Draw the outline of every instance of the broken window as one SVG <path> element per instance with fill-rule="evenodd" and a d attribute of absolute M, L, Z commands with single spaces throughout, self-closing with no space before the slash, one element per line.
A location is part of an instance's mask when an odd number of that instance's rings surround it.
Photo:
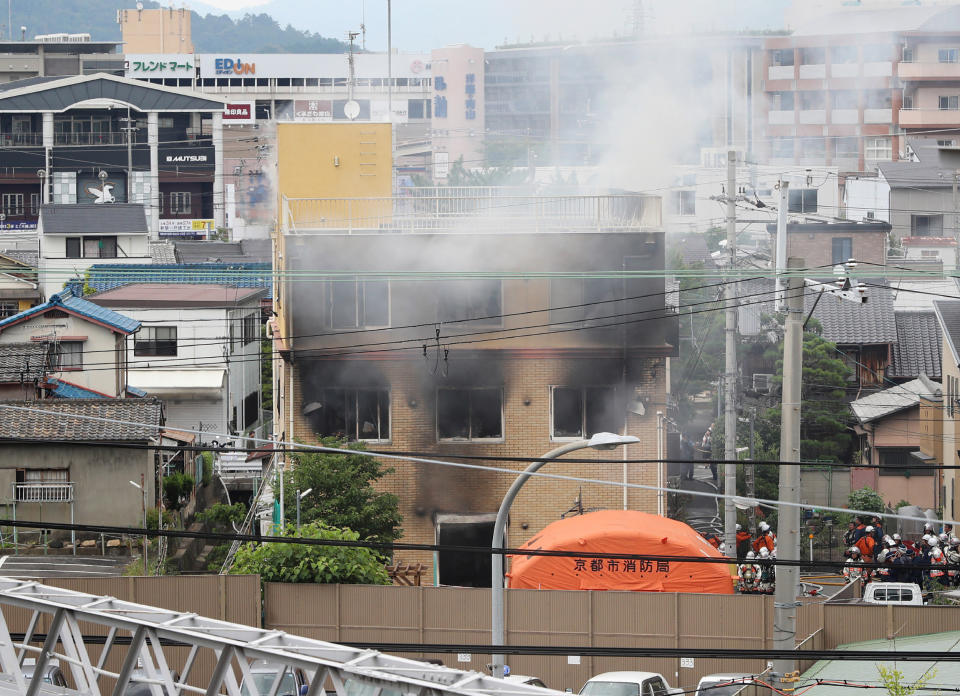
<path fill-rule="evenodd" d="M 312 406 L 309 417 L 314 428 L 321 437 L 335 437 L 344 438 L 350 441 L 363 440 L 390 440 L 390 423 L 389 390 L 365 389 L 326 389 L 321 391 L 319 400 L 307 406 Z"/>
<path fill-rule="evenodd" d="M 449 322 L 469 320 L 473 325 L 484 326 L 500 326 L 502 322 L 502 294 L 501 281 L 497 279 L 476 279 L 441 283 L 438 287 L 438 322 Z"/>
<path fill-rule="evenodd" d="M 438 438 L 442 440 L 451 439 L 463 440 L 494 439 L 503 438 L 502 417 L 502 393 L 501 388 L 439 389 L 437 399 L 437 424 Z"/>
<path fill-rule="evenodd" d="M 587 438 L 599 432 L 618 432 L 623 426 L 623 411 L 617 406 L 616 387 L 558 387 L 552 387 L 552 438 Z"/>
<path fill-rule="evenodd" d="M 328 282 L 328 327 L 335 329 L 347 329 L 389 326 L 389 286 L 387 281 L 379 280 L 360 280 L 353 276 Z"/>

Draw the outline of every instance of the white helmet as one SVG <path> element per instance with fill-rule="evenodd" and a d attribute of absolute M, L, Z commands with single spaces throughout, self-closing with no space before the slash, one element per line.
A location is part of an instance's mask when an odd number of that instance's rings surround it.
<path fill-rule="evenodd" d="M 934 538 L 932 535 L 928 534 L 924 534 L 920 539 L 928 544 L 930 544 L 932 539 Z"/>
<path fill-rule="evenodd" d="M 938 537 L 941 542 L 946 543 L 948 542 L 949 536 L 944 532 L 938 535 Z"/>
<path fill-rule="evenodd" d="M 940 548 L 934 548 L 931 552 L 931 557 L 937 559 L 941 558 L 943 554 L 943 553 Z"/>
<path fill-rule="evenodd" d="M 893 540 L 891 536 L 889 535 L 884 535 L 883 537 L 883 541 L 886 542 L 892 542 Z"/>
<path fill-rule="evenodd" d="M 955 537 L 951 537 L 950 542 L 952 546 L 960 545 L 960 538 Z"/>
<path fill-rule="evenodd" d="M 933 529 L 932 523 L 930 522 L 926 522 L 924 525 L 924 529 Z"/>
<path fill-rule="evenodd" d="M 934 536 L 931 536 L 929 542 L 930 546 L 935 548 L 939 546 L 940 541 L 939 541 L 938 537 Z"/>
<path fill-rule="evenodd" d="M 763 521 L 759 523 L 759 529 L 763 532 L 769 531 L 770 527 L 770 526 L 767 522 Z"/>
<path fill-rule="evenodd" d="M 721 554 L 725 553 L 725 543 L 721 542 L 718 548 L 718 550 Z"/>
<path fill-rule="evenodd" d="M 897 545 L 895 541 L 891 538 L 887 537 L 885 542 L 887 546 L 891 547 L 895 547 Z"/>
<path fill-rule="evenodd" d="M 899 542 L 903 539 L 899 533 L 894 533 L 893 536 L 894 541 Z"/>
<path fill-rule="evenodd" d="M 755 559 L 755 553 L 752 551 L 748 551 L 746 555 L 746 558 L 749 559 Z"/>
<path fill-rule="evenodd" d="M 874 531 L 874 527 L 870 525 L 869 525 L 865 527 L 865 531 L 866 533 L 870 533 Z"/>
<path fill-rule="evenodd" d="M 735 531 L 739 532 L 740 530 L 741 532 L 742 528 L 740 524 L 736 524 L 735 527 Z"/>
<path fill-rule="evenodd" d="M 761 558 L 765 558 L 769 557 L 769 552 L 767 548 L 765 547 L 761 547 L 759 553 Z"/>
<path fill-rule="evenodd" d="M 852 554 L 859 555 L 860 551 L 858 547 L 854 546 L 853 546 L 849 548 L 848 553 Z"/>

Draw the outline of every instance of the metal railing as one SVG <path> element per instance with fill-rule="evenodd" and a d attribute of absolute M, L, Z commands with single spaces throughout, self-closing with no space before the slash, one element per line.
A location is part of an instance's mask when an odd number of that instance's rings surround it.
<path fill-rule="evenodd" d="M 635 194 L 593 195 L 528 195 L 493 189 L 468 190 L 462 195 L 430 195 L 429 191 L 412 195 L 360 198 L 283 198 L 283 220 L 285 232 L 299 234 L 405 233 L 414 232 L 452 233 L 515 232 L 519 233 L 636 230 L 640 228 L 655 228 L 661 225 L 660 197 Z"/>
<path fill-rule="evenodd" d="M 73 483 L 65 482 L 61 483 L 14 483 L 14 499 L 19 503 L 70 503 L 74 501 Z"/>
<path fill-rule="evenodd" d="M 43 144 L 42 133 L 28 132 L 8 132 L 6 133 L 0 132 L 0 146 L 39 146 Z"/>

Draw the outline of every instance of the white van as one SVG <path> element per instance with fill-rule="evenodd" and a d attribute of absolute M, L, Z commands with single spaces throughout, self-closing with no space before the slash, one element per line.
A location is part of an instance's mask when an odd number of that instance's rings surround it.
<path fill-rule="evenodd" d="M 587 681 L 579 692 L 580 696 L 677 696 L 683 694 L 683 690 L 671 688 L 663 676 L 658 673 L 634 671 L 604 673 L 593 677 Z"/>
<path fill-rule="evenodd" d="M 887 582 L 872 582 L 865 585 L 862 603 L 875 604 L 922 605 L 923 599 L 920 586 L 915 583 Z"/>
<path fill-rule="evenodd" d="M 753 675 L 742 673 L 726 673 L 703 676 L 698 684 L 695 696 L 733 696 L 746 687 L 754 683 Z"/>

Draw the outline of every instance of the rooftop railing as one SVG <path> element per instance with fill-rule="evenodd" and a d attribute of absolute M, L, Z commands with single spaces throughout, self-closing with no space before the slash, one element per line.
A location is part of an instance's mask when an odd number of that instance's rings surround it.
<path fill-rule="evenodd" d="M 14 483 L 14 498 L 19 503 L 69 503 L 74 501 L 73 488 L 74 484 L 70 482 L 39 483 Z"/>

